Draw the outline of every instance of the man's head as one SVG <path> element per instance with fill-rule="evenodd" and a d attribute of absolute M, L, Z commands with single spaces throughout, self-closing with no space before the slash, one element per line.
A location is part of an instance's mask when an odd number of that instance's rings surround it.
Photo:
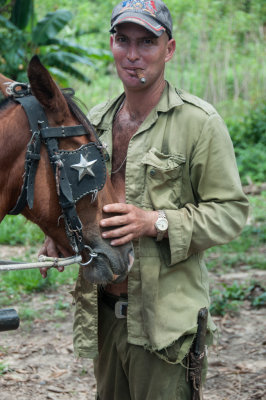
<path fill-rule="evenodd" d="M 165 4 L 160 0 L 124 0 L 119 3 L 114 9 L 112 14 L 111 23 L 111 27 L 110 32 L 115 33 L 118 25 L 128 22 L 134 23 L 142 26 L 151 32 L 156 36 L 159 37 L 165 32 L 166 32 L 171 40 L 172 36 L 172 20 L 170 12 Z"/>
<path fill-rule="evenodd" d="M 175 41 L 172 37 L 172 21 L 170 13 L 164 3 L 160 0 L 149 1 L 139 0 L 126 0 L 119 3 L 113 10 L 111 24 L 111 30 L 110 45 L 114 58 L 118 74 L 123 83 L 125 88 L 132 90 L 141 90 L 151 86 L 158 87 L 164 80 L 164 76 L 165 64 L 172 59 L 176 45 Z"/>

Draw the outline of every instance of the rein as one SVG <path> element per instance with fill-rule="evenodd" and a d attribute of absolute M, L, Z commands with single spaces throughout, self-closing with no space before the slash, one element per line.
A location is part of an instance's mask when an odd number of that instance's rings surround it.
<path fill-rule="evenodd" d="M 8 271 L 21 270 L 42 268 L 63 267 L 74 264 L 75 263 L 79 263 L 79 265 L 82 258 L 80 255 L 75 256 L 66 258 L 56 258 L 48 257 L 41 255 L 38 262 L 25 263 L 19 262 L 6 261 L 0 260 L 0 271 Z"/>
<path fill-rule="evenodd" d="M 32 209 L 34 201 L 34 188 L 35 178 L 40 158 L 40 153 L 42 142 L 46 147 L 50 162 L 54 173 L 58 198 L 65 224 L 66 233 L 72 248 L 76 255 L 66 259 L 51 259 L 35 263 L 39 266 L 26 267 L 30 264 L 11 264 L 9 269 L 18 269 L 37 268 L 44 267 L 43 262 L 50 263 L 48 267 L 59 266 L 66 262 L 65 266 L 77 262 L 83 266 L 89 265 L 98 255 L 90 246 L 85 245 L 82 232 L 82 224 L 77 214 L 76 207 L 76 202 L 87 194 L 92 194 L 92 201 L 96 198 L 98 191 L 103 188 L 106 180 L 106 168 L 104 158 L 102 152 L 102 145 L 94 129 L 95 142 L 90 142 L 76 150 L 68 151 L 59 149 L 59 145 L 58 140 L 69 137 L 87 135 L 88 133 L 82 125 L 63 127 L 50 127 L 44 109 L 38 101 L 31 93 L 29 84 L 15 82 L 8 86 L 8 94 L 13 97 L 14 101 L 21 104 L 28 118 L 30 129 L 32 135 L 27 147 L 24 169 L 24 179 L 20 195 L 15 206 L 10 210 L 8 214 L 17 215 L 27 206 Z M 82 257 L 80 253 L 85 250 L 89 255 L 89 260 L 81 264 Z M 0 270 L 7 270 L 7 264 Z"/>

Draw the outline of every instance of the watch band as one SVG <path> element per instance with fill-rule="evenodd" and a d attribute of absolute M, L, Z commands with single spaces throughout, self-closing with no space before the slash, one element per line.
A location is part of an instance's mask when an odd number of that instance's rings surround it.
<path fill-rule="evenodd" d="M 168 221 L 165 212 L 162 210 L 158 210 L 158 218 L 155 224 L 155 226 L 157 233 L 156 241 L 161 241 L 163 238 L 168 228 Z M 164 224 L 164 229 L 160 229 L 160 222 L 161 224 L 163 220 Z"/>

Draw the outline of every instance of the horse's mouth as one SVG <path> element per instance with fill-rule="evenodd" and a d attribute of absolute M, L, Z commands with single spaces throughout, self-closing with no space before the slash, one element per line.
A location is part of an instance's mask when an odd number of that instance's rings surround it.
<path fill-rule="evenodd" d="M 127 257 L 128 259 L 127 265 L 124 264 L 121 259 L 115 260 L 109 257 L 106 253 L 101 250 L 96 249 L 94 250 L 97 255 L 89 265 L 83 267 L 83 274 L 85 279 L 92 283 L 105 285 L 111 283 L 119 283 L 124 281 L 129 272 L 133 265 L 134 261 L 134 252 L 132 247 L 128 253 Z"/>
<path fill-rule="evenodd" d="M 134 252 L 133 248 L 129 251 L 128 256 L 129 261 L 128 266 L 128 270 L 126 274 L 126 276 L 128 272 L 129 273 L 133 265 L 134 261 Z M 125 278 L 124 273 L 123 275 L 119 275 L 113 274 L 113 282 L 111 283 L 118 283 L 122 282 Z"/>

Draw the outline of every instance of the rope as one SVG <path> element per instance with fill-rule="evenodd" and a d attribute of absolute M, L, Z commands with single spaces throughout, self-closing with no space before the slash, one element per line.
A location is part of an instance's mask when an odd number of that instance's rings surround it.
<path fill-rule="evenodd" d="M 48 257 L 41 255 L 38 262 L 26 263 L 18 263 L 12 264 L 6 261 L 1 261 L 0 259 L 0 272 L 6 271 L 23 270 L 29 269 L 46 268 L 59 267 L 63 266 L 63 267 L 77 263 L 80 263 L 82 259 L 83 258 L 79 255 L 74 256 L 65 258 L 56 258 Z"/>

